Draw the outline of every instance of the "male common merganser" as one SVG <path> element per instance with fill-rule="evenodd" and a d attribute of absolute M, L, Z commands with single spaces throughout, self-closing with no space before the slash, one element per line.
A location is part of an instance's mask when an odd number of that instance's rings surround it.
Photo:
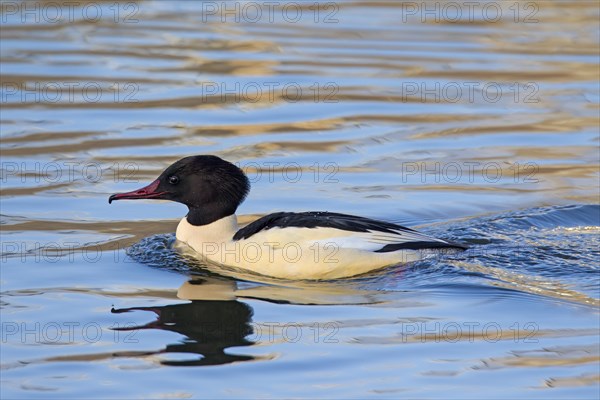
<path fill-rule="evenodd" d="M 139 190 L 111 195 L 108 201 L 127 199 L 152 199 L 169 200 L 181 203 L 188 207 L 189 213 L 179 222 L 175 238 L 191 247 L 200 258 L 224 266 L 233 267 L 276 278 L 291 279 L 329 279 L 353 276 L 384 267 L 423 259 L 423 251 L 431 249 L 467 249 L 464 246 L 428 236 L 411 229 L 392 223 L 356 216 L 326 212 L 279 212 L 265 216 L 239 229 L 235 212 L 250 191 L 250 183 L 243 171 L 233 164 L 213 155 L 200 155 L 183 158 L 171 165 L 153 182 Z"/>

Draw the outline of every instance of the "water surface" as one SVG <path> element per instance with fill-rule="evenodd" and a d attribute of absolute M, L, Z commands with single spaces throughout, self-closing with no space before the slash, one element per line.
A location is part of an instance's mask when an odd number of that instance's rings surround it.
<path fill-rule="evenodd" d="M 226 13 L 221 2 L 82 2 L 57 20 L 49 3 L 3 2 L 1 63 L 2 243 L 1 281 L 2 307 L 1 398 L 270 398 L 293 397 L 376 398 L 482 398 L 597 398 L 599 379 L 599 269 L 598 8 L 597 2 L 484 2 L 470 8 L 454 3 L 424 3 L 377 2 L 283 3 L 273 8 L 261 2 L 229 3 L 236 12 Z M 273 211 L 328 210 L 391 220 L 471 246 L 469 250 L 346 280 L 326 282 L 283 282 L 219 273 L 173 250 L 173 231 L 186 209 L 181 205 L 154 201 L 107 204 L 107 195 L 144 186 L 173 161 L 190 154 L 215 154 L 241 165 L 253 181 L 252 194 L 239 210 L 242 223 Z"/>

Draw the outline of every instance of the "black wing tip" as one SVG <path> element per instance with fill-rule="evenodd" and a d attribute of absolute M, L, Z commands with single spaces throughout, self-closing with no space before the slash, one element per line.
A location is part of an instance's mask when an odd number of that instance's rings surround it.
<path fill-rule="evenodd" d="M 403 250 L 416 250 L 439 249 L 454 249 L 463 251 L 468 249 L 468 247 L 461 244 L 448 242 L 426 241 L 419 241 L 421 242 L 416 242 L 398 243 L 388 244 L 384 246 L 380 249 L 375 251 L 377 253 L 383 253 L 396 251 Z"/>
<path fill-rule="evenodd" d="M 447 248 L 452 248 L 462 250 L 464 251 L 469 249 L 469 247 L 463 244 L 452 242 L 447 242 L 448 244 Z"/>

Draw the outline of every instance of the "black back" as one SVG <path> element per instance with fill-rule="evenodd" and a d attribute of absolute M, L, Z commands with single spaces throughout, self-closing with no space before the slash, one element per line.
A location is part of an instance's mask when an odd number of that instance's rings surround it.
<path fill-rule="evenodd" d="M 255 221 L 238 231 L 233 238 L 235 240 L 246 239 L 260 231 L 280 227 L 295 227 L 314 228 L 319 227 L 340 229 L 348 231 L 359 232 L 378 231 L 388 233 L 396 233 L 397 231 L 414 232 L 414 230 L 392 223 L 356 216 L 338 213 L 312 211 L 296 213 L 292 212 L 280 212 L 271 214 L 263 217 Z"/>

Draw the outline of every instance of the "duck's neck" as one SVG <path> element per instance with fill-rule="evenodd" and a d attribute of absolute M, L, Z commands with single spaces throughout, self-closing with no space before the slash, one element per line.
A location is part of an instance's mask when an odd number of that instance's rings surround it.
<path fill-rule="evenodd" d="M 213 203 L 203 205 L 202 208 L 190 207 L 188 209 L 188 213 L 186 217 L 187 220 L 191 225 L 198 226 L 208 225 L 227 217 L 235 213 L 236 208 L 232 206 L 228 207 L 220 203 L 213 202 Z"/>
<path fill-rule="evenodd" d="M 178 225 L 176 233 L 176 236 L 178 240 L 188 243 L 200 241 L 201 242 L 213 242 L 218 243 L 231 241 L 238 229 L 237 218 L 235 214 L 232 214 L 205 225 L 193 225 L 189 222 L 187 217 L 183 218 Z"/>

